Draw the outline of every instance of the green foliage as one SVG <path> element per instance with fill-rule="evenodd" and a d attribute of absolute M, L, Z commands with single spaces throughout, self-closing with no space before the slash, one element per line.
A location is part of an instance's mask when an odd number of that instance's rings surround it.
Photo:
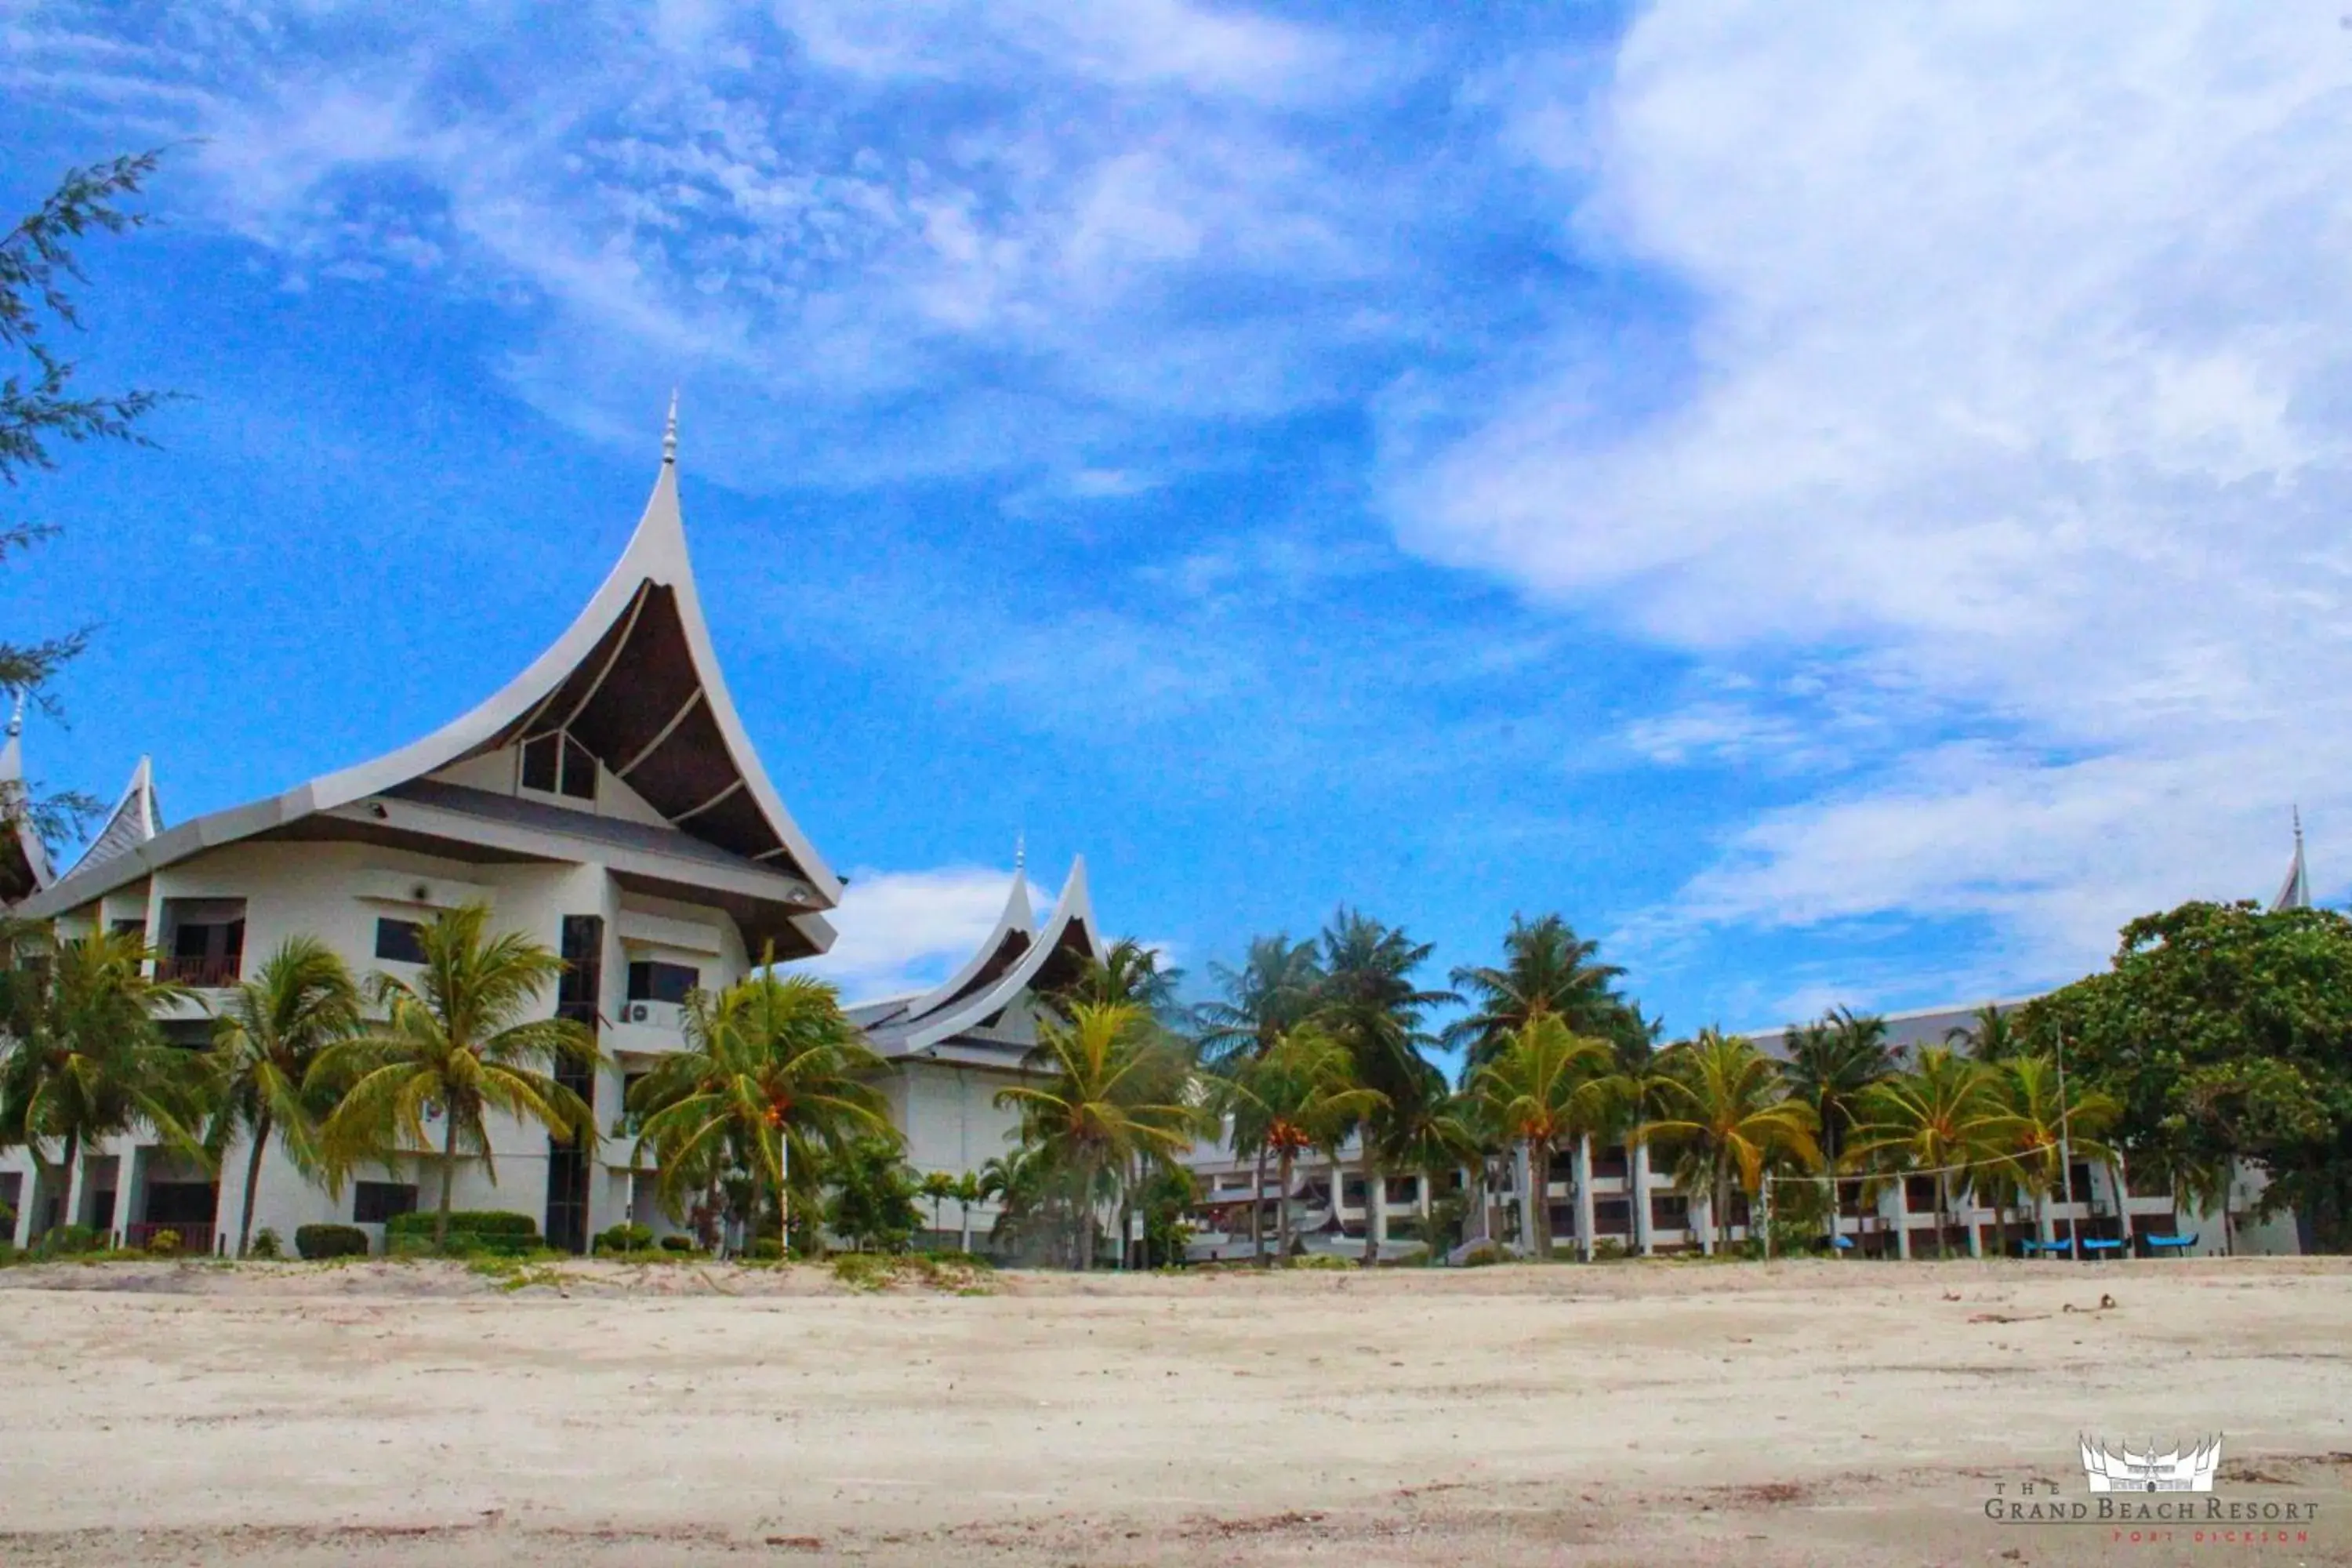
<path fill-rule="evenodd" d="M 83 281 L 74 243 L 94 233 L 120 234 L 142 226 L 144 215 L 127 209 L 124 199 L 138 195 L 161 156 L 152 152 L 68 171 L 39 207 L 0 236 L 0 350 L 17 361 L 0 374 L 0 489 L 14 492 L 28 473 L 55 468 L 57 444 L 114 440 L 146 445 L 135 426 L 162 398 L 147 390 L 83 396 L 72 382 L 77 366 L 52 350 L 49 327 L 79 328 L 81 320 L 67 284 Z M 43 690 L 60 667 L 85 648 L 89 632 L 84 627 L 26 644 L 0 640 L 0 693 L 30 697 L 47 710 L 57 710 Z M 36 796 L 14 781 L 0 795 L 0 826 L 26 820 L 44 837 L 55 841 L 100 807 L 86 795 Z M 56 532 L 54 526 L 0 517 L 0 562 Z M 8 596 L 13 605 L 26 602 L 22 592 Z"/>
<path fill-rule="evenodd" d="M 262 1161 L 274 1138 L 296 1170 L 314 1178 L 323 1174 L 317 1131 L 342 1086 L 326 1081 L 312 1071 L 326 1047 L 352 1035 L 361 1021 L 359 990 L 339 955 L 317 938 L 297 936 L 287 939 L 263 963 L 254 978 L 239 984 L 215 1026 L 207 1061 L 205 1146 L 216 1154 L 242 1135 L 249 1142 L 236 1252 L 247 1255 Z"/>
<path fill-rule="evenodd" d="M 354 1226 L 337 1224 L 314 1224 L 298 1226 L 295 1235 L 295 1247 L 299 1257 L 309 1261 L 352 1256 L 367 1256 L 371 1243 L 365 1231 Z"/>
<path fill-rule="evenodd" d="M 1647 1041 L 1651 1030 L 1633 1005 L 1616 992 L 1623 969 L 1598 962 L 1599 942 L 1580 938 L 1559 914 L 1547 914 L 1530 922 L 1516 915 L 1503 942 L 1505 961 L 1501 967 L 1466 966 L 1453 970 L 1450 983 L 1471 1000 L 1472 1011 L 1444 1029 L 1444 1043 L 1465 1048 L 1465 1079 L 1506 1048 L 1509 1037 L 1540 1015 L 1549 1014 L 1574 1034 L 1615 1042 L 1622 1037 Z"/>
<path fill-rule="evenodd" d="M 245 1256 L 257 1260 L 280 1260 L 283 1256 L 283 1244 L 278 1233 L 272 1227 L 265 1226 L 255 1232 Z"/>
<path fill-rule="evenodd" d="M 1574 1034 L 1558 1015 L 1539 1010 L 1524 1026 L 1506 1032 L 1471 1075 L 1468 1092 L 1488 1127 L 1526 1147 L 1532 1171 L 1549 1173 L 1555 1150 L 1584 1134 L 1602 1132 L 1613 1123 L 1635 1091 L 1615 1072 L 1616 1056 L 1606 1039 Z M 1534 1250 L 1538 1258 L 1552 1256 L 1549 1202 L 1535 1203 Z M 1538 1180 L 1538 1190 L 1549 1184 L 1548 1175 Z"/>
<path fill-rule="evenodd" d="M 436 1245 L 434 1235 L 443 1217 L 438 1211 L 420 1211 L 394 1216 L 385 1223 L 386 1251 L 389 1255 L 409 1257 L 429 1255 L 437 1250 L 455 1257 L 482 1254 L 509 1257 L 525 1256 L 543 1249 L 535 1219 L 527 1215 L 505 1211 L 449 1211 L 446 1240 Z"/>
<path fill-rule="evenodd" d="M 2270 1173 L 2260 1212 L 2294 1208 L 2307 1219 L 2315 1244 L 2325 1251 L 2352 1249 L 2352 920 L 2315 908 L 2264 911 L 2251 903 L 2192 902 L 2126 925 L 2110 968 L 2027 1005 L 2018 1016 L 2019 1031 L 2036 1054 L 2053 1055 L 2063 1041 L 2068 1074 L 2086 1077 L 2119 1104 L 2116 1138 L 2136 1171 L 2165 1176 L 2184 1192 L 2217 1194 L 2232 1157 L 2253 1162 Z"/>
<path fill-rule="evenodd" d="M 1309 1253 L 1292 1258 L 1286 1261 L 1285 1267 L 1303 1270 L 1321 1270 L 1355 1271 L 1360 1265 L 1335 1255 Z"/>
<path fill-rule="evenodd" d="M 894 1139 L 865 1138 L 844 1144 L 826 1167 L 831 1190 L 825 1205 L 825 1223 L 830 1232 L 861 1250 L 903 1252 L 921 1223 L 917 1203 L 920 1186 Z"/>
<path fill-rule="evenodd" d="M 1624 1239 L 1615 1237 L 1596 1238 L 1591 1253 L 1594 1262 L 1608 1262 L 1623 1261 L 1633 1254 Z"/>
<path fill-rule="evenodd" d="M 158 1256 L 174 1256 L 182 1250 L 183 1237 L 176 1229 L 160 1228 L 152 1232 L 147 1238 L 144 1248 L 147 1253 Z"/>
<path fill-rule="evenodd" d="M 759 1263 L 774 1263 L 784 1261 L 785 1251 L 782 1242 L 772 1237 L 761 1237 L 753 1239 L 746 1249 L 744 1255 L 749 1261 Z"/>
<path fill-rule="evenodd" d="M 593 1252 L 599 1254 L 625 1254 L 653 1251 L 655 1247 L 655 1237 L 649 1226 L 631 1223 L 614 1225 L 595 1236 L 593 1246 Z"/>
<path fill-rule="evenodd" d="M 987 1294 L 992 1268 L 986 1261 L 968 1254 L 947 1252 L 889 1256 L 868 1253 L 840 1254 L 831 1260 L 835 1279 L 856 1290 L 877 1291 L 898 1285 L 921 1285 L 965 1295 Z"/>
<path fill-rule="evenodd" d="M 107 1246 L 109 1237 L 92 1226 L 77 1224 L 55 1226 L 37 1239 L 32 1249 L 36 1258 L 47 1258 L 80 1256 L 97 1252 Z"/>
<path fill-rule="evenodd" d="M 1679 1042 L 1660 1053 L 1647 1085 L 1659 1112 L 1637 1130 L 1639 1139 L 1657 1144 L 1675 1163 L 1677 1180 L 1685 1191 L 1709 1194 L 1719 1248 L 1728 1247 L 1730 1225 L 1729 1194 L 1734 1180 L 1752 1200 L 1759 1192 L 1764 1169 L 1770 1163 L 1818 1169 L 1822 1159 L 1814 1136 L 1820 1121 L 1812 1108 L 1790 1095 L 1781 1068 L 1745 1038 L 1707 1029 L 1690 1041 Z"/>
<path fill-rule="evenodd" d="M 592 1150 L 597 1138 L 592 1111 L 551 1070 L 564 1061 L 593 1068 L 602 1062 L 591 1034 L 573 1020 L 534 1016 L 541 996 L 564 968 L 558 955 L 520 933 L 488 934 L 488 908 L 474 902 L 442 913 L 418 933 L 425 959 L 416 983 L 378 973 L 370 979 L 369 994 L 386 1011 L 383 1023 L 321 1050 L 310 1071 L 312 1079 L 342 1087 L 339 1101 L 320 1130 L 320 1156 L 333 1186 L 352 1169 L 437 1145 L 443 1172 L 439 1215 L 447 1215 L 459 1154 L 478 1156 L 489 1181 L 497 1180 L 487 1117 L 495 1111 L 539 1124 L 553 1137 L 577 1140 Z M 428 1107 L 441 1117 L 438 1140 L 426 1130 Z"/>
<path fill-rule="evenodd" d="M 681 1254 L 696 1252 L 698 1248 L 692 1238 L 684 1235 L 671 1234 L 660 1237 L 658 1243 L 659 1248 L 665 1252 Z"/>

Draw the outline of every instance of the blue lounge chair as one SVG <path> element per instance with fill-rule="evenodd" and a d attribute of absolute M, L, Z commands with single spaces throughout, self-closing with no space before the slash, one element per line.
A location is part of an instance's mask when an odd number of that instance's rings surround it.
<path fill-rule="evenodd" d="M 2200 1233 L 2190 1233 L 2187 1235 L 2146 1235 L 2142 1238 L 2152 1255 L 2164 1251 L 2169 1251 L 2183 1255 L 2198 1244 Z"/>
<path fill-rule="evenodd" d="M 2111 1253 L 2120 1253 L 2126 1246 L 2122 1239 L 2108 1238 L 2085 1238 L 2079 1243 L 2084 1254 L 2095 1259 Z"/>
<path fill-rule="evenodd" d="M 2069 1249 L 2065 1242 L 2056 1241 L 2043 1242 L 2031 1237 L 2019 1242 L 2021 1257 L 2064 1257 Z"/>
<path fill-rule="evenodd" d="M 1850 1236 L 1839 1235 L 1832 1238 L 1832 1247 L 1839 1251 L 1853 1250 L 1854 1241 Z"/>

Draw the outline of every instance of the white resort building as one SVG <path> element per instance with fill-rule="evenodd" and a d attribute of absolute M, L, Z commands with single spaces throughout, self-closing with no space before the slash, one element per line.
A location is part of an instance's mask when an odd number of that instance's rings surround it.
<path fill-rule="evenodd" d="M 203 1003 L 162 1021 L 168 1040 L 194 1048 L 208 1044 L 213 1005 L 288 937 L 314 935 L 341 953 L 354 973 L 413 973 L 419 923 L 462 903 L 488 904 L 495 930 L 520 931 L 559 952 L 568 966 L 548 1005 L 593 1030 L 606 1065 L 568 1074 L 607 1134 L 592 1149 L 552 1140 L 536 1125 L 493 1120 L 494 1184 L 479 1158 L 457 1161 L 456 1206 L 529 1213 L 552 1246 L 579 1252 L 597 1230 L 630 1219 L 666 1232 L 648 1174 L 634 1173 L 622 1114 L 627 1080 L 681 1043 L 679 1005 L 688 992 L 739 981 L 771 950 L 780 963 L 825 952 L 843 884 L 792 819 L 750 743 L 712 650 L 688 554 L 678 504 L 674 419 L 651 498 L 620 559 L 578 618 L 526 670 L 469 713 L 401 750 L 261 801 L 164 827 L 146 760 L 86 852 L 57 878 L 28 827 L 0 834 L 0 906 L 17 918 L 53 919 L 61 937 L 110 928 L 142 932 L 162 974 L 193 987 Z M 989 945 L 945 987 L 854 1011 L 889 1065 L 888 1094 L 917 1169 L 961 1173 L 1003 1152 L 1009 1119 L 992 1104 L 1034 1036 L 1032 989 L 1101 947 L 1079 864 L 1043 930 L 1032 931 L 1022 873 Z M 69 1172 L 45 1173 L 22 1148 L 0 1153 L 0 1202 L 16 1211 L 18 1244 L 68 1222 L 135 1244 L 167 1227 L 191 1250 L 220 1250 L 244 1202 L 245 1149 L 225 1151 L 215 1175 L 144 1135 L 87 1150 Z M 260 1164 L 254 1221 L 289 1239 L 303 1223 L 352 1222 L 377 1233 L 391 1216 L 438 1203 L 439 1159 L 405 1156 L 329 1195 L 272 1148 Z M 0 778 L 22 789 L 21 743 L 12 724 Z"/>

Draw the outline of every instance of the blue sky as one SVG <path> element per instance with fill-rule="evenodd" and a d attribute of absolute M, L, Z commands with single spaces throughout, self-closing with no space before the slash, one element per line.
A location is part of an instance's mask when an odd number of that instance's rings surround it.
<path fill-rule="evenodd" d="M 874 0 L 859 5 L 0 5 L 0 194 L 23 207 L 68 163 L 178 141 L 142 236 L 90 247 L 87 378 L 180 389 L 150 452 L 81 452 L 17 498 L 68 534 L 6 574 L 9 634 L 97 619 L 102 633 L 26 742 L 43 780 L 110 796 L 145 750 L 173 819 L 267 794 L 426 731 L 503 681 L 568 621 L 620 548 L 651 480 L 665 397 L 681 389 L 687 521 L 730 683 L 790 807 L 854 888 L 830 970 L 856 994 L 938 973 L 987 926 L 1021 829 L 1041 882 L 1084 852 L 1106 917 L 1199 972 L 1263 931 L 1309 931 L 1346 900 L 1438 943 L 1437 967 L 1489 960 L 1513 912 L 1555 910 L 1599 938 L 1670 1026 L 1769 1025 L 1837 1000 L 1885 1008 L 2016 993 L 2096 965 L 2124 919 L 2191 897 L 2267 894 L 2284 869 L 2290 802 L 2311 822 L 2316 890 L 2339 895 L 2331 830 L 2352 805 L 2345 599 L 2352 353 L 2352 37 L 2329 6 L 2167 6 L 2131 20 L 1990 5 L 1948 15 L 1738 4 L 1351 6 Z"/>

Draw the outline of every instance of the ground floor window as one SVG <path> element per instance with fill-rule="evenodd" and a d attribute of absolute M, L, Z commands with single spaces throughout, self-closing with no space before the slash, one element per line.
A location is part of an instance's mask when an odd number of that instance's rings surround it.
<path fill-rule="evenodd" d="M 355 1184 L 353 1220 L 360 1224 L 379 1224 L 396 1216 L 415 1212 L 418 1205 L 418 1188 L 415 1184 L 362 1181 Z"/>

